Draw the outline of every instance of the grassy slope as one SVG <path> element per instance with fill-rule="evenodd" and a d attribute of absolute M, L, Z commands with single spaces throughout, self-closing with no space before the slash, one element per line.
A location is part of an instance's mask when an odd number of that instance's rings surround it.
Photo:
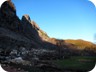
<path fill-rule="evenodd" d="M 66 69 L 79 70 L 90 70 L 94 68 L 94 66 L 95 62 L 94 62 L 96 59 L 96 57 L 83 57 L 79 56 L 81 57 L 72 57 L 71 59 L 57 60 L 52 61 L 57 65 L 58 65 L 59 68 Z"/>
<path fill-rule="evenodd" d="M 73 40 L 69 39 L 64 41 L 67 43 L 70 43 L 76 45 L 78 48 L 83 49 L 87 47 L 90 48 L 95 48 L 96 50 L 96 45 L 90 42 L 82 40 Z"/>

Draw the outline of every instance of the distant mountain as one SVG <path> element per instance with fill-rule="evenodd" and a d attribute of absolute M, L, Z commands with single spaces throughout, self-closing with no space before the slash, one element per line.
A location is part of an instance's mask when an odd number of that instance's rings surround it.
<path fill-rule="evenodd" d="M 80 39 L 76 40 L 69 39 L 64 41 L 67 43 L 70 43 L 75 45 L 76 46 L 78 47 L 76 48 L 83 50 L 81 49 L 90 48 L 91 49 L 96 48 L 96 44 L 91 43 L 93 42 L 85 41 Z"/>

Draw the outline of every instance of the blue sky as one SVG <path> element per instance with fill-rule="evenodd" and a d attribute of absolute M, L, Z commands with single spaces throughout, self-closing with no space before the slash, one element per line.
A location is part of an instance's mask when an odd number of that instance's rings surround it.
<path fill-rule="evenodd" d="M 16 7 L 18 17 L 19 15 L 20 20 L 24 14 L 26 14 L 30 15 L 31 19 L 32 20 L 33 20 L 39 25 L 41 29 L 45 31 L 50 37 L 53 37 L 61 39 L 81 39 L 89 41 L 94 42 L 94 36 L 96 32 L 96 9 L 94 5 L 90 2 L 87 0 L 12 0 L 12 1 L 15 5 Z"/>

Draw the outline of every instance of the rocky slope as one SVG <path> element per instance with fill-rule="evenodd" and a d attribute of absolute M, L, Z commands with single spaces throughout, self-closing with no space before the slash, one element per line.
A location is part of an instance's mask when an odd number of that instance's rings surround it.
<path fill-rule="evenodd" d="M 4 3 L 0 9 L 0 37 L 1 41 L 0 42 L 3 43 L 2 40 L 3 39 L 5 38 L 3 37 L 11 39 L 9 40 L 8 40 L 10 44 L 12 38 L 12 42 L 14 40 L 18 41 L 22 41 L 19 43 L 22 43 L 23 46 L 24 45 L 32 47 L 31 46 L 35 47 L 33 46 L 38 47 L 43 47 L 42 42 L 43 44 L 43 42 L 40 36 L 39 37 L 39 32 L 41 35 L 41 30 L 37 30 L 40 29 L 36 26 L 35 22 L 31 22 L 30 17 L 28 15 L 24 15 L 22 18 L 22 20 L 20 20 L 16 14 L 16 10 L 13 3 L 10 1 L 8 1 Z M 31 45 L 29 45 L 24 44 L 22 42 L 27 43 Z M 20 44 L 17 42 L 18 43 L 17 46 L 19 45 L 20 47 L 21 44 Z M 5 43 L 7 43 L 7 39 L 6 38 Z M 43 34 L 43 31 L 42 32 Z"/>
<path fill-rule="evenodd" d="M 6 64 L 10 65 L 11 64 L 12 66 L 18 66 L 16 67 L 17 69 L 19 64 L 24 70 L 24 67 L 28 67 L 30 70 L 30 66 L 34 68 L 34 65 L 36 69 L 44 67 L 48 67 L 53 70 L 59 70 L 57 66 L 49 61 L 43 61 L 46 60 L 54 60 L 68 58 L 70 56 L 84 55 L 91 56 L 89 55 L 93 56 L 96 55 L 96 51 L 92 50 L 82 51 L 81 50 L 77 48 L 77 45 L 71 42 L 64 40 L 60 40 L 55 38 L 51 38 L 41 29 L 40 28 L 35 22 L 31 20 L 29 15 L 23 15 L 21 21 L 18 17 L 16 13 L 16 10 L 14 4 L 10 1 L 12 0 L 7 0 L 9 1 L 4 2 L 0 9 L 0 62 Z M 96 49 L 96 46 L 93 48 Z"/>

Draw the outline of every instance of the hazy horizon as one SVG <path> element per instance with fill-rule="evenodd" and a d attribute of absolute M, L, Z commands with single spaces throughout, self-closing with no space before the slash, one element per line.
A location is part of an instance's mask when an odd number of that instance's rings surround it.
<path fill-rule="evenodd" d="M 12 1 L 14 4 L 16 8 L 17 12 L 18 17 L 19 15 L 20 20 L 24 14 L 28 14 L 32 20 L 33 20 L 38 24 L 40 28 L 46 32 L 50 37 L 52 37 L 60 39 L 82 39 L 88 41 L 94 42 L 94 36 L 96 32 L 95 30 L 96 24 L 96 19 L 95 21 L 96 15 L 96 9 L 94 5 L 90 2 L 87 0 L 29 0 L 25 1 L 21 0 L 12 0 Z"/>

